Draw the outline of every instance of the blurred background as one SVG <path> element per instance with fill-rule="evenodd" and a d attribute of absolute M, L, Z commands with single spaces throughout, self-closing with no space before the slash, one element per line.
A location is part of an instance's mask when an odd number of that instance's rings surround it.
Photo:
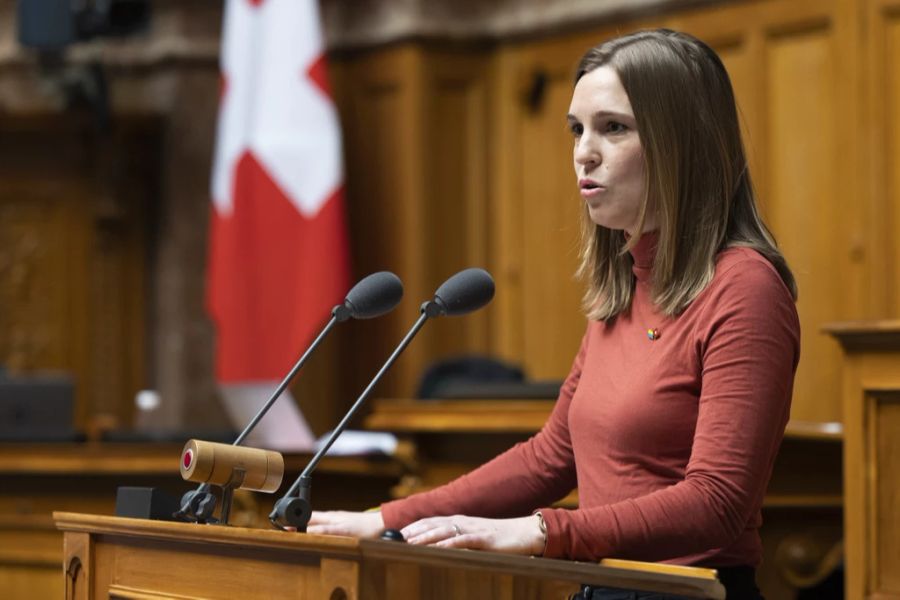
<path fill-rule="evenodd" d="M 762 211 L 799 281 L 802 352 L 791 414 L 798 457 L 781 477 L 807 485 L 767 505 L 771 522 L 794 523 L 773 533 L 766 550 L 773 563 L 781 540 L 807 535 L 803 553 L 806 581 L 774 570 L 765 576 L 771 597 L 793 598 L 839 572 L 839 561 L 823 562 L 840 539 L 841 352 L 820 328 L 831 321 L 900 318 L 900 107 L 900 2 L 895 0 L 557 1 L 322 0 L 319 9 L 328 88 L 341 128 L 349 282 L 376 270 L 394 270 L 407 290 L 399 309 L 378 320 L 346 323 L 326 341 L 291 389 L 315 436 L 333 427 L 415 319 L 419 304 L 450 274 L 469 266 L 485 267 L 497 281 L 495 301 L 477 314 L 430 323 L 375 391 L 379 399 L 415 400 L 427 368 L 458 356 L 479 356 L 521 369 L 525 381 L 549 383 L 565 378 L 584 329 L 576 271 L 580 202 L 571 172 L 571 141 L 565 125 L 575 63 L 586 49 L 614 35 L 661 25 L 695 34 L 719 52 L 733 80 Z M 32 549 L 10 553 L 9 582 L 39 571 L 56 546 L 48 510 L 108 506 L 110 494 L 97 492 L 96 504 L 54 500 L 52 492 L 67 477 L 97 477 L 98 490 L 110 476 L 52 464 L 62 451 L 51 442 L 94 443 L 83 463 L 99 460 L 104 443 L 137 443 L 110 472 L 122 474 L 156 451 L 137 449 L 149 428 L 170 442 L 196 431 L 227 433 L 235 427 L 225 416 L 214 375 L 216 330 L 206 308 L 213 159 L 220 100 L 229 89 L 219 69 L 224 2 L 160 0 L 0 0 L 0 375 L 10 389 L 7 405 L 22 418 L 39 403 L 66 426 L 30 436 L 28 427 L 7 427 L 4 487 L 33 486 L 27 495 L 4 490 L 1 533 Z M 400 480 L 445 442 L 425 441 L 396 426 L 415 446 L 412 460 L 383 476 Z M 534 426 L 516 424 L 515 414 L 487 440 L 484 430 L 466 432 L 495 450 Z M 367 423 L 391 430 L 390 403 Z M 449 410 L 447 424 L 482 418 Z M 22 36 L 57 36 L 49 47 Z M 318 255 L 314 259 L 343 268 L 337 257 Z M 33 520 L 31 533 L 21 530 L 22 514 Z M 49 461 L 21 466 L 36 455 Z M 153 466 L 144 475 L 164 478 Z M 401 494 L 393 480 L 383 488 Z"/>

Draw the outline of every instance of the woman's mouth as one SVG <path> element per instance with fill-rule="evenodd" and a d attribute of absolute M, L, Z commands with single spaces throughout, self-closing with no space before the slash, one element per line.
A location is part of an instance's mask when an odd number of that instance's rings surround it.
<path fill-rule="evenodd" d="M 593 180 L 583 179 L 579 181 L 579 185 L 580 193 L 583 198 L 592 198 L 597 196 L 604 192 L 606 188 Z"/>

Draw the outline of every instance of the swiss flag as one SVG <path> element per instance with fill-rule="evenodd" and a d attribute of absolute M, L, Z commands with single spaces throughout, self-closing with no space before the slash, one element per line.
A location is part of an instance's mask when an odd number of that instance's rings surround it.
<path fill-rule="evenodd" d="M 213 175 L 208 304 L 217 329 L 216 376 L 222 387 L 224 401 L 236 425 L 243 425 L 259 409 L 326 320 L 333 305 L 341 301 L 349 286 L 349 252 L 345 226 L 339 122 L 328 90 L 317 0 L 226 0 L 221 56 L 222 87 Z M 281 398 L 247 443 L 282 449 L 307 449 L 312 445 L 312 434 L 290 397 Z"/>

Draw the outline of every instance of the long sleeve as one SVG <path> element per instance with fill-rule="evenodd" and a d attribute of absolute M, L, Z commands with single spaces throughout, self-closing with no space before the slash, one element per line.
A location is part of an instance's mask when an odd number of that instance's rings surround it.
<path fill-rule="evenodd" d="M 690 454 L 681 479 L 642 495 L 573 510 L 541 509 L 549 531 L 545 556 L 592 560 L 610 556 L 648 560 L 665 560 L 694 555 L 690 563 L 712 556 L 721 563 L 747 564 L 757 559 L 759 515 L 762 500 L 789 414 L 793 377 L 799 357 L 799 326 L 793 301 L 772 266 L 760 259 L 739 261 L 731 265 L 683 317 L 691 326 L 692 349 L 699 361 L 699 396 Z M 661 390 L 681 385 L 678 379 L 658 381 Z"/>
<path fill-rule="evenodd" d="M 562 497 L 577 486 L 572 446 L 568 424 L 568 408 L 579 381 L 589 336 L 586 332 L 571 370 L 563 384 L 551 415 L 540 431 L 528 440 L 517 445 L 475 470 L 441 487 L 382 505 L 382 514 L 387 527 L 399 528 L 420 518 L 431 516 L 459 514 L 500 518 L 526 515 L 538 506 L 550 503 Z"/>

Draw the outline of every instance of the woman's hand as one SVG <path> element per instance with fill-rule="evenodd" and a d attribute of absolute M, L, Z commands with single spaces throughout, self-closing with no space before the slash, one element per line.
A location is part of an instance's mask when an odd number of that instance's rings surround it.
<path fill-rule="evenodd" d="M 385 527 L 380 511 L 360 512 L 336 511 L 313 511 L 307 529 L 308 533 L 317 534 L 338 535 L 365 538 L 376 538 L 380 536 Z"/>
<path fill-rule="evenodd" d="M 413 523 L 401 530 L 406 540 L 409 544 L 430 545 L 447 548 L 461 548 L 476 549 L 527 555 L 542 555 L 545 544 L 545 535 L 540 528 L 540 518 L 536 515 L 526 517 L 509 519 L 489 519 L 458 515 L 452 516 L 426 518 Z"/>

